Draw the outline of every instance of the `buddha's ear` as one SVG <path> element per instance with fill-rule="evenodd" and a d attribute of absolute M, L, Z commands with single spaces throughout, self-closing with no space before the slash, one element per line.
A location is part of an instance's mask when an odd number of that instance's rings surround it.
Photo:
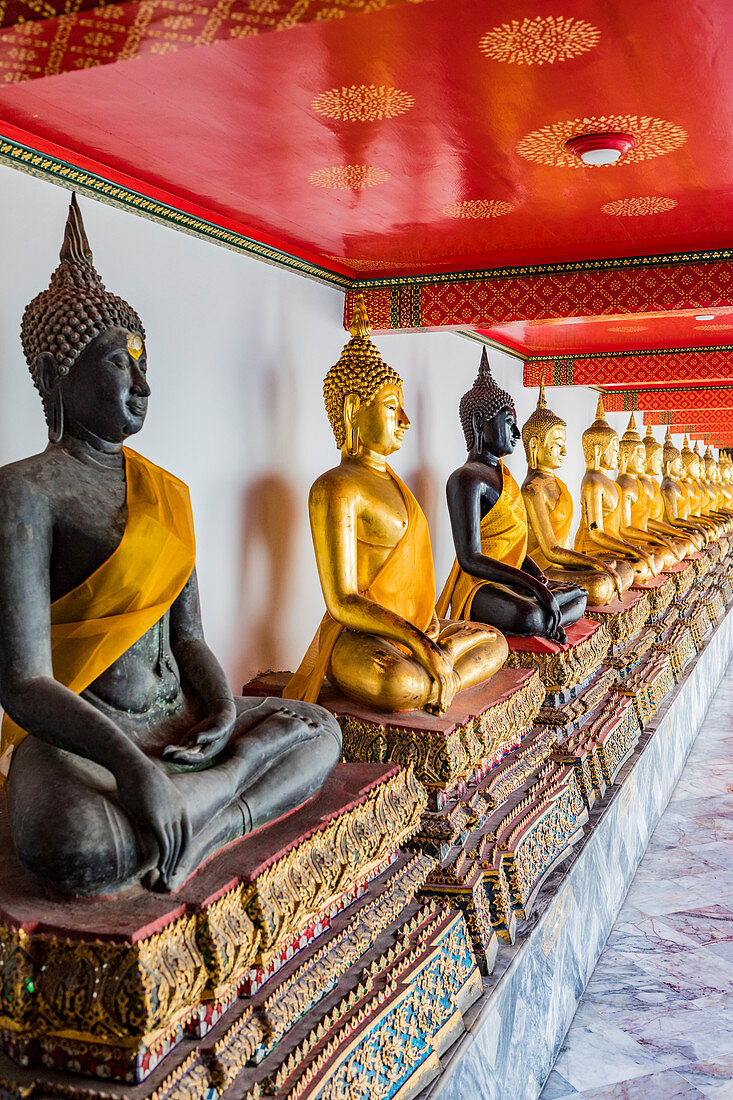
<path fill-rule="evenodd" d="M 529 467 L 535 470 L 538 466 L 538 444 L 536 438 L 530 438 L 528 447 L 529 455 Z"/>
<path fill-rule="evenodd" d="M 356 393 L 349 393 L 344 400 L 344 410 L 343 410 L 345 433 L 345 444 L 347 453 L 353 455 L 357 453 L 359 443 L 358 432 L 358 428 L 355 422 L 356 416 L 361 405 L 361 397 Z"/>
<path fill-rule="evenodd" d="M 474 438 L 474 449 L 480 452 L 483 448 L 484 437 L 483 434 L 484 414 L 480 409 L 474 409 L 472 413 L 472 426 Z"/>
<path fill-rule="evenodd" d="M 49 352 L 41 352 L 36 358 L 35 364 L 36 368 L 36 376 L 39 388 L 43 396 L 50 395 L 57 387 L 62 373 L 67 373 L 60 371 L 57 361 L 53 354 Z"/>
<path fill-rule="evenodd" d="M 599 444 L 594 444 L 594 460 L 593 467 L 596 472 L 600 469 L 600 462 L 603 452 L 603 450 Z"/>

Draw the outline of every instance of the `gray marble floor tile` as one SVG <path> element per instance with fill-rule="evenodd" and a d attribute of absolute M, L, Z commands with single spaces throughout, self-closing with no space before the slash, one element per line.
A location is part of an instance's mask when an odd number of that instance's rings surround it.
<path fill-rule="evenodd" d="M 707 1098 L 711 1100 L 733 1100 L 733 1053 L 680 1068 L 678 1072 L 686 1080 L 692 1084 Z"/>
<path fill-rule="evenodd" d="M 587 1090 L 582 1093 L 583 1100 L 704 1100 L 704 1095 L 693 1083 L 688 1081 L 679 1073 L 671 1070 L 633 1079 L 597 1089 Z"/>
<path fill-rule="evenodd" d="M 582 1002 L 555 1064 L 555 1070 L 580 1092 L 660 1071 L 668 1067 L 666 1060 L 661 1061 L 647 1052 L 637 1040 L 597 1012 L 595 1007 Z"/>
<path fill-rule="evenodd" d="M 553 1070 L 545 1085 L 541 1095 L 543 1100 L 571 1100 L 571 1098 L 579 1099 L 582 1095 L 570 1085 L 564 1077 L 555 1070 Z"/>

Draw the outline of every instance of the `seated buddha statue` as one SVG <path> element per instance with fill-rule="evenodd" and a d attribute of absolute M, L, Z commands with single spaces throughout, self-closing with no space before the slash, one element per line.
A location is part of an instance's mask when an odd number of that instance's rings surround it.
<path fill-rule="evenodd" d="M 708 494 L 703 488 L 699 480 L 700 474 L 700 455 L 690 448 L 687 435 L 685 435 L 682 448 L 680 452 L 683 470 L 683 476 L 680 480 L 680 486 L 687 495 L 689 503 L 689 514 L 694 522 L 706 528 L 715 537 L 723 532 L 723 525 L 707 514 L 710 506 Z"/>
<path fill-rule="evenodd" d="M 726 498 L 723 492 L 719 465 L 714 458 L 709 445 L 708 445 L 701 461 L 702 472 L 704 476 L 703 482 L 711 498 L 712 510 L 715 516 L 721 518 L 725 521 L 730 521 L 732 514 Z"/>
<path fill-rule="evenodd" d="M 718 464 L 719 474 L 719 482 L 722 496 L 724 500 L 726 509 L 733 511 L 733 464 L 731 461 L 730 456 L 721 451 Z"/>
<path fill-rule="evenodd" d="M 636 429 L 635 419 L 632 412 L 626 431 L 620 440 L 619 451 L 619 473 L 616 480 L 621 493 L 621 504 L 619 524 L 619 533 L 622 538 L 633 545 L 643 547 L 653 559 L 656 574 L 680 561 L 672 543 L 661 535 L 647 530 L 652 501 L 641 480 L 646 470 L 646 452 L 643 442 Z"/>
<path fill-rule="evenodd" d="M 573 517 L 573 501 L 568 489 L 556 474 L 566 456 L 566 422 L 547 408 L 543 381 L 541 381 L 537 406 L 522 428 L 522 438 L 528 466 L 528 471 L 521 490 L 528 518 L 528 537 L 527 552 L 536 565 L 553 581 L 572 583 L 584 588 L 588 595 L 588 606 L 605 606 L 618 595 L 620 599 L 633 581 L 633 570 L 624 562 L 616 564 L 568 548 L 569 535 Z"/>
<path fill-rule="evenodd" d="M 74 196 L 58 265 L 48 288 L 27 305 L 22 323 L 23 350 L 47 417 L 49 444 L 43 452 L 0 469 L 0 618 L 0 701 L 5 711 L 1 737 L 0 762 L 7 791 L 10 831 L 18 859 L 50 889 L 67 894 L 113 893 L 132 883 L 175 890 L 206 858 L 232 840 L 292 810 L 316 793 L 340 756 L 340 729 L 320 706 L 233 697 L 221 667 L 203 639 L 196 577 L 194 532 L 188 490 L 181 481 L 124 445 L 144 425 L 149 395 L 144 329 L 134 309 L 107 291 L 97 274 Z"/>
<path fill-rule="evenodd" d="M 674 446 L 669 428 L 667 429 L 663 450 L 663 468 L 664 476 L 660 486 L 660 490 L 664 504 L 665 521 L 673 527 L 689 535 L 700 548 L 705 547 L 713 536 L 712 528 L 699 522 L 691 514 L 690 495 L 684 481 L 685 470 L 680 450 Z"/>
<path fill-rule="evenodd" d="M 410 422 L 404 409 L 401 376 L 383 361 L 372 341 L 364 301 L 358 298 L 350 328 L 351 338 L 323 382 L 326 410 L 341 456 L 339 465 L 319 476 L 309 491 L 309 512 L 313 543 L 326 612 L 308 652 L 283 693 L 286 699 L 317 700 L 325 675 L 332 686 L 346 696 L 381 712 L 421 709 L 438 714 L 445 712 L 457 691 L 483 683 L 502 667 L 509 649 L 500 631 L 461 622 L 438 621 L 435 605 L 435 576 L 427 521 L 415 497 L 386 462 L 400 447 Z"/>
<path fill-rule="evenodd" d="M 704 543 L 702 535 L 684 531 L 679 527 L 674 526 L 665 520 L 665 507 L 658 478 L 662 475 L 664 458 L 663 445 L 654 437 L 650 424 L 644 439 L 646 462 L 645 474 L 640 476 L 640 481 L 650 501 L 650 506 L 647 524 L 648 530 L 662 535 L 671 543 L 677 556 L 680 560 L 701 549 Z"/>
<path fill-rule="evenodd" d="M 633 544 L 621 536 L 620 529 L 622 510 L 622 493 L 617 484 L 608 475 L 618 467 L 619 441 L 617 434 L 606 421 L 602 397 L 599 396 L 595 422 L 583 433 L 582 442 L 586 471 L 581 483 L 581 518 L 574 544 L 576 551 L 619 562 L 626 561 L 633 570 L 635 583 L 642 583 L 654 577 L 658 571 L 654 557 L 645 547 Z"/>
<path fill-rule="evenodd" d="M 485 347 L 476 382 L 460 400 L 459 413 L 468 451 L 467 462 L 451 474 L 447 483 L 447 495 L 456 559 L 438 603 L 438 614 L 445 614 L 450 606 L 451 616 L 492 625 L 511 635 L 544 637 L 562 644 L 567 641 L 565 629 L 583 616 L 588 592 L 578 584 L 550 579 L 527 553 L 529 530 L 524 502 L 520 489 L 501 459 L 512 453 L 520 436 L 512 396 L 499 388 L 491 375 Z"/>

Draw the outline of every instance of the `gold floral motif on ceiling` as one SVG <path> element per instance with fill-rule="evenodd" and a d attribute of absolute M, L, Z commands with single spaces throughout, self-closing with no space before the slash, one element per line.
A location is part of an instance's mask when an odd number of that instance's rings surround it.
<path fill-rule="evenodd" d="M 517 152 L 526 159 L 551 166 L 577 168 L 606 168 L 649 159 L 675 151 L 687 141 L 687 133 L 683 128 L 663 119 L 636 115 L 612 115 L 579 118 L 555 123 L 532 132 L 521 139 L 517 146 Z M 588 166 L 566 148 L 566 142 L 573 137 L 608 132 L 628 133 L 636 139 L 634 147 L 613 164 Z"/>
<path fill-rule="evenodd" d="M 468 200 L 452 203 L 443 207 L 442 211 L 445 216 L 463 219 L 485 219 L 503 216 L 512 212 L 514 208 L 512 204 L 503 201 L 490 199 L 482 199 L 478 200 Z"/>
<path fill-rule="evenodd" d="M 413 96 L 395 87 L 384 85 L 369 85 L 361 84 L 348 87 L 334 88 L 315 96 L 310 105 L 314 111 L 328 118 L 347 121 L 370 122 L 393 118 L 409 110 L 415 103 Z"/>
<path fill-rule="evenodd" d="M 598 28 L 582 20 L 563 16 L 538 16 L 496 26 L 481 38 L 478 48 L 491 60 L 522 65 L 542 65 L 569 60 L 594 48 L 600 39 L 600 32 Z"/>
<path fill-rule="evenodd" d="M 619 325 L 617 326 L 610 326 L 609 331 L 616 333 L 629 334 L 643 332 L 647 330 L 647 325 Z"/>
<path fill-rule="evenodd" d="M 675 208 L 677 204 L 676 200 L 667 197 L 657 196 L 640 196 L 615 200 L 604 204 L 601 208 L 602 212 L 609 215 L 632 217 L 651 215 L 665 212 Z"/>
<path fill-rule="evenodd" d="M 316 170 L 309 175 L 308 182 L 315 186 L 330 189 L 359 191 L 369 187 L 378 186 L 391 178 L 390 173 L 379 167 L 367 165 L 335 165 Z"/>

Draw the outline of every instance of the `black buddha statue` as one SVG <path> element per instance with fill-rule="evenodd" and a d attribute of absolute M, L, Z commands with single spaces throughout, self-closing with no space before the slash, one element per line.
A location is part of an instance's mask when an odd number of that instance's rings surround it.
<path fill-rule="evenodd" d="M 43 452 L 0 469 L 0 701 L 5 710 L 0 751 L 0 772 L 6 781 L 12 841 L 20 861 L 54 891 L 77 894 L 110 893 L 135 882 L 174 891 L 203 861 L 224 845 L 294 809 L 316 793 L 340 756 L 340 731 L 333 717 L 318 705 L 276 699 L 234 698 L 221 668 L 203 637 L 196 580 L 194 534 L 188 490 L 182 482 L 123 445 L 144 426 L 149 394 L 143 326 L 133 308 L 106 291 L 94 267 L 76 200 L 72 199 L 59 265 L 49 285 L 26 309 L 22 325 L 23 349 L 46 414 L 50 442 Z"/>
<path fill-rule="evenodd" d="M 447 499 L 456 554 L 456 560 L 438 604 L 438 614 L 450 616 L 492 625 L 508 635 L 539 636 L 565 644 L 565 627 L 583 617 L 588 593 L 575 584 L 551 581 L 527 554 L 528 531 L 526 510 L 520 489 L 501 459 L 513 452 L 520 436 L 513 398 L 498 387 L 490 372 L 487 355 L 484 347 L 478 376 L 472 388 L 461 399 L 459 411 L 468 451 L 467 461 L 450 475 L 447 484 Z"/>

